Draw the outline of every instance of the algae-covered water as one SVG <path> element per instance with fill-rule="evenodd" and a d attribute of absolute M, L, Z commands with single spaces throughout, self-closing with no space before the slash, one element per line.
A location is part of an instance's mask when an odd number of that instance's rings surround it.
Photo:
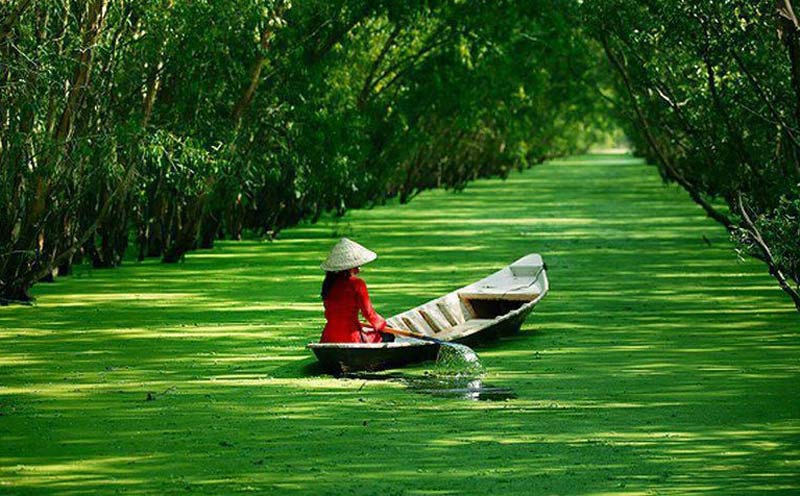
<path fill-rule="evenodd" d="M 223 242 L 215 250 L 191 253 L 183 264 L 129 263 L 118 270 L 79 270 L 75 276 L 36 286 L 37 306 L 0 308 L 0 494 L 225 494 L 229 493 L 399 495 L 512 494 L 797 494 L 800 489 L 800 317 L 760 263 L 738 261 L 723 229 L 705 217 L 682 190 L 662 184 L 655 170 L 628 156 L 585 156 L 548 163 L 504 180 L 481 180 L 461 192 L 425 192 L 407 205 L 389 205 L 287 230 L 277 242 Z M 462 396 L 414 392 L 410 380 L 337 379 L 321 374 L 303 345 L 318 338 L 323 322 L 318 264 L 339 235 L 348 235 L 379 253 L 380 258 L 362 271 L 379 312 L 391 315 L 480 278 L 526 254 L 540 252 L 548 263 L 551 291 L 516 336 L 477 350 L 485 370 L 480 383 L 512 393 L 498 401 L 470 401 Z M 401 377 L 425 380 L 436 366 L 427 364 L 399 372 Z"/>

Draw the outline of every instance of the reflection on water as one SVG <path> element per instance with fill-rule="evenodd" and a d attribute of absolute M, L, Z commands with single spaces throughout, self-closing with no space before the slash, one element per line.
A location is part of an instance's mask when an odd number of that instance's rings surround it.
<path fill-rule="evenodd" d="M 358 380 L 394 382 L 404 384 L 409 391 L 420 394 L 427 394 L 438 398 L 461 399 L 475 401 L 504 401 L 517 398 L 517 394 L 510 387 L 495 386 L 484 382 L 480 377 L 459 375 L 443 375 L 428 373 L 422 376 L 411 376 L 400 373 L 352 373 L 341 376 L 345 378 Z"/>
<path fill-rule="evenodd" d="M 517 398 L 516 392 L 507 387 L 498 387 L 485 383 L 479 378 L 448 377 L 427 376 L 406 381 L 408 389 L 416 393 L 427 394 L 438 397 L 449 398 L 458 398 L 475 401 L 503 401 Z"/>

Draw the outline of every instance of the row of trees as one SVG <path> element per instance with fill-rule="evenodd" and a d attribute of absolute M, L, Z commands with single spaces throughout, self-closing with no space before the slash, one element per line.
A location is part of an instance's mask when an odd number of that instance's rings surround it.
<path fill-rule="evenodd" d="M 789 0 L 694 2 L 686 0 L 333 0 L 292 5 L 288 0 L 10 0 L 0 3 L 0 203 L 0 302 L 29 300 L 28 290 L 35 282 L 71 272 L 72 265 L 86 260 L 96 267 L 116 267 L 133 245 L 136 258 L 157 257 L 173 263 L 194 247 L 210 247 L 219 237 L 238 239 L 246 229 L 268 237 L 299 221 L 399 197 L 404 202 L 428 187 L 460 187 L 475 177 L 504 174 L 552 156 L 584 149 L 608 124 L 606 114 L 622 126 L 637 150 L 657 163 L 664 178 L 681 184 L 711 216 L 729 229 L 742 251 L 761 259 L 800 309 L 800 27 Z"/>
<path fill-rule="evenodd" d="M 73 264 L 88 260 L 96 267 L 116 267 L 132 245 L 138 258 L 157 257 L 173 263 L 194 247 L 210 247 L 219 237 L 238 238 L 246 228 L 268 237 L 303 219 L 399 197 L 404 202 L 423 189 L 437 186 L 460 187 L 475 177 L 505 174 L 511 169 L 584 148 L 604 122 L 606 102 L 597 98 L 594 85 L 598 49 L 576 27 L 578 5 L 552 0 L 427 0 L 334 0 L 293 4 L 287 0 L 10 0 L 0 4 L 0 204 L 0 302 L 28 301 L 30 286 L 41 280 L 70 273 Z"/>
<path fill-rule="evenodd" d="M 761 259 L 800 311 L 800 25 L 789 0 L 724 0 L 709 2 L 682 0 L 587 0 L 584 4 L 584 26 L 601 45 L 616 75 L 613 90 L 606 93 L 635 148 L 658 164 L 664 178 L 682 185 L 707 212 L 729 230 L 743 252 Z"/>

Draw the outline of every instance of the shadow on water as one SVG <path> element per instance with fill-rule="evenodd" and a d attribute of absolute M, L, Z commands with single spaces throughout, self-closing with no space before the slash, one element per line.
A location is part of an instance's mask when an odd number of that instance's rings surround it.
<path fill-rule="evenodd" d="M 452 375 L 427 372 L 421 376 L 404 374 L 399 372 L 381 373 L 372 373 L 365 372 L 344 374 L 342 378 L 354 380 L 395 382 L 404 385 L 408 391 L 419 394 L 424 394 L 439 398 L 468 400 L 473 401 L 504 401 L 518 398 L 516 394 L 510 387 L 497 386 L 485 383 L 481 377 L 459 374 Z"/>
<path fill-rule="evenodd" d="M 518 398 L 517 394 L 510 388 L 491 385 L 483 382 L 481 378 L 459 377 L 448 377 L 426 376 L 406 382 L 407 388 L 414 393 L 427 394 L 436 397 L 477 401 L 504 401 Z"/>
<path fill-rule="evenodd" d="M 0 494 L 254 494 L 446 495 L 465 494 L 690 494 L 734 496 L 800 494 L 800 395 L 796 394 L 800 371 L 799 315 L 759 261 L 738 261 L 725 230 L 706 217 L 682 190 L 664 186 L 656 171 L 626 157 L 600 157 L 556 161 L 500 180 L 474 181 L 461 193 L 425 191 L 408 204 L 348 212 L 345 217 L 287 229 L 276 242 L 220 242 L 214 249 L 191 252 L 183 264 L 131 263 L 109 272 L 76 268 L 76 275 L 33 288 L 39 299 L 34 307 L 0 307 Z M 363 272 L 377 311 L 388 316 L 480 279 L 528 252 L 544 254 L 553 289 L 517 336 L 478 350 L 490 383 L 512 386 L 519 398 L 506 402 L 451 400 L 411 391 L 405 383 L 338 380 L 322 373 L 305 344 L 318 340 L 324 324 L 318 265 L 334 242 L 336 228 L 379 253 L 380 258 Z M 419 376 L 427 369 L 416 367 L 397 372 Z"/>

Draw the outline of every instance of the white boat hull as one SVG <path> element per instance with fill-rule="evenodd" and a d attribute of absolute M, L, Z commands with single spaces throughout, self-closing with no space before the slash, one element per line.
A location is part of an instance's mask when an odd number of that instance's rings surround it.
<path fill-rule="evenodd" d="M 408 330 L 444 341 L 473 345 L 505 335 L 516 333 L 535 306 L 549 290 L 545 264 L 539 255 L 532 253 L 484 279 L 387 319 L 389 327 Z M 434 342 L 410 338 L 399 338 L 392 343 L 310 343 L 307 347 L 313 351 L 325 371 L 335 374 L 366 370 L 371 371 L 387 369 L 435 359 L 440 345 Z"/>

